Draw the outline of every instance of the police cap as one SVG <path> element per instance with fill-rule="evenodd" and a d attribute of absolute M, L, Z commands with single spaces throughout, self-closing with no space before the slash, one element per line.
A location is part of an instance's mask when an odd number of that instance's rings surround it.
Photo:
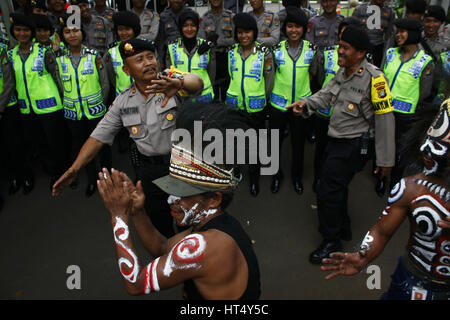
<path fill-rule="evenodd" d="M 149 51 L 156 52 L 155 49 L 154 42 L 143 39 L 134 38 L 126 41 L 121 42 L 119 46 L 119 51 L 124 62 L 126 58 L 133 56 L 147 50 Z"/>
<path fill-rule="evenodd" d="M 342 35 L 342 40 L 348 43 L 357 49 L 361 50 L 370 51 L 371 51 L 372 47 L 367 33 L 363 28 L 357 27 L 353 25 L 348 25 L 350 26 L 346 27 Z"/>
<path fill-rule="evenodd" d="M 431 17 L 435 18 L 443 23 L 445 22 L 446 18 L 445 10 L 440 6 L 438 5 L 430 5 L 432 6 L 428 6 L 427 11 L 426 9 L 424 17 Z"/>

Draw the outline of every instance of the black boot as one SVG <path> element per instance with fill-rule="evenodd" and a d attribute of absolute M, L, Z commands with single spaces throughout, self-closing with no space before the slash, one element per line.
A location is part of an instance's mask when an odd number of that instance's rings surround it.
<path fill-rule="evenodd" d="M 340 241 L 338 240 L 323 240 L 319 247 L 314 251 L 310 254 L 309 261 L 314 264 L 321 264 L 322 260 L 325 258 L 329 258 L 330 254 L 331 253 L 339 251 L 343 250 L 342 249 L 342 245 Z"/>

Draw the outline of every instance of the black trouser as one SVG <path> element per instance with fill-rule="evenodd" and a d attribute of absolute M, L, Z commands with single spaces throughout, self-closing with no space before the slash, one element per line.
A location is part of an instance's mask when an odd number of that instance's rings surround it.
<path fill-rule="evenodd" d="M 258 112 L 252 113 L 247 114 L 250 120 L 251 129 L 252 128 L 256 131 L 258 139 L 257 140 L 258 151 L 259 151 L 259 134 L 259 129 L 265 129 L 265 125 L 266 109 Z M 250 184 L 256 184 L 259 182 L 261 165 L 259 158 L 259 152 L 257 154 L 257 164 L 249 164 L 249 172 Z M 246 111 L 241 111 L 244 112 Z"/>
<path fill-rule="evenodd" d="M 84 117 L 80 120 L 67 120 L 67 124 L 69 128 L 72 138 L 72 152 L 73 160 L 75 160 L 81 148 L 97 125 L 101 118 L 97 118 L 89 120 Z M 111 149 L 109 145 L 103 145 L 103 146 L 99 153 L 91 162 L 86 165 L 86 171 L 88 180 L 88 184 L 95 184 L 98 179 L 98 172 L 100 171 L 97 167 L 96 163 L 97 159 L 100 163 L 101 168 L 105 168 L 110 169 L 112 165 Z"/>
<path fill-rule="evenodd" d="M 348 186 L 356 173 L 361 171 L 369 157 L 360 155 L 360 139 L 340 139 L 330 138 L 325 150 L 325 154 L 320 181 L 317 192 L 317 199 L 319 222 L 319 231 L 325 240 L 339 240 L 341 235 L 350 229 L 350 220 L 347 212 Z"/>
<path fill-rule="evenodd" d="M 383 43 L 375 46 L 374 46 L 372 51 L 373 63 L 374 65 L 380 68 L 381 63 L 383 58 L 384 53 L 384 48 L 385 44 Z"/>
<path fill-rule="evenodd" d="M 282 145 L 284 138 L 283 134 L 288 124 L 289 125 L 291 138 L 292 151 L 291 174 L 292 179 L 302 180 L 303 174 L 304 152 L 304 148 L 307 131 L 306 119 L 293 115 L 291 110 L 284 112 L 273 107 L 270 107 L 270 116 L 269 121 L 271 130 L 275 129 L 279 129 L 279 150 L 280 156 L 279 163 L 281 163 Z M 280 177 L 282 173 L 280 169 L 276 175 L 276 176 Z"/>
<path fill-rule="evenodd" d="M 64 171 L 67 160 L 67 144 L 65 140 L 67 129 L 64 119 L 62 110 L 50 113 L 37 115 L 33 113 L 27 114 L 21 114 L 22 127 L 24 135 L 25 167 L 25 174 L 32 174 L 32 157 L 36 147 L 46 170 L 51 176 L 55 178 L 60 176 Z"/>
<path fill-rule="evenodd" d="M 4 149 L 3 157 L 7 168 L 8 176 L 11 179 L 15 179 L 22 180 L 24 177 L 24 150 L 23 131 L 20 119 L 20 110 L 18 104 L 6 108 L 2 117 L 0 128 L 0 135 Z"/>
<path fill-rule="evenodd" d="M 325 118 L 320 116 L 316 116 L 315 123 L 316 142 L 315 146 L 314 165 L 314 178 L 315 180 L 319 179 L 324 159 L 324 155 L 326 146 L 329 140 L 328 131 L 329 122 L 329 118 Z"/>
<path fill-rule="evenodd" d="M 228 58 L 226 50 L 225 52 L 216 52 L 216 71 L 215 80 L 213 84 L 214 94 L 217 101 L 225 102 L 226 98 L 226 92 L 229 86 L 230 80 L 228 69 Z"/>
<path fill-rule="evenodd" d="M 146 212 L 156 229 L 163 235 L 168 238 L 172 237 L 175 233 L 173 227 L 173 219 L 170 213 L 170 208 L 167 200 L 169 195 L 163 191 L 152 182 L 154 180 L 169 174 L 169 167 L 170 155 L 149 157 L 139 154 L 139 165 L 135 167 L 137 176 L 137 180 L 141 180 L 146 199 L 145 200 L 145 206 Z"/>

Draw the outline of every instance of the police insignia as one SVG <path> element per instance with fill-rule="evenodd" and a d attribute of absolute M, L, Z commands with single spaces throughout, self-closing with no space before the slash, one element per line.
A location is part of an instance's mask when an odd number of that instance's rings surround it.
<path fill-rule="evenodd" d="M 139 130 L 138 127 L 134 126 L 131 127 L 131 132 L 133 135 L 137 135 L 139 134 Z"/>
<path fill-rule="evenodd" d="M 168 121 L 172 121 L 174 119 L 174 115 L 172 113 L 168 113 L 166 116 L 166 118 Z"/>
<path fill-rule="evenodd" d="M 353 103 L 349 103 L 347 107 L 348 109 L 348 110 L 352 111 L 353 110 L 355 105 Z"/>
<path fill-rule="evenodd" d="M 124 46 L 124 50 L 126 54 L 132 54 L 134 53 L 134 49 L 131 43 L 126 43 Z"/>
<path fill-rule="evenodd" d="M 384 76 L 381 73 L 377 78 L 372 77 L 371 98 L 372 103 L 374 107 L 374 111 L 376 115 L 384 114 L 393 111 L 394 109 L 392 102 L 390 91 Z"/>
<path fill-rule="evenodd" d="M 360 74 L 362 73 L 364 69 L 362 68 L 361 68 L 357 71 L 359 75 Z"/>

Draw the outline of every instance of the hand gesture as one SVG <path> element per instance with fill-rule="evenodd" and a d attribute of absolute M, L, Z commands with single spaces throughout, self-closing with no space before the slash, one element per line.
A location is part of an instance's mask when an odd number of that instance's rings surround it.
<path fill-rule="evenodd" d="M 285 108 L 288 109 L 292 109 L 294 115 L 301 115 L 304 111 L 304 109 L 306 105 L 305 101 L 299 100 L 290 105 Z"/>
<path fill-rule="evenodd" d="M 166 95 L 160 107 L 165 107 L 169 99 L 174 96 L 181 87 L 181 80 L 173 78 L 167 77 L 169 76 L 161 75 L 160 79 L 152 80 L 150 85 L 146 87 L 145 92 L 147 94 L 158 93 L 162 93 Z"/>
<path fill-rule="evenodd" d="M 53 51 L 58 52 L 56 51 L 60 50 L 60 39 L 58 33 L 55 32 L 53 36 L 52 45 Z"/>
<path fill-rule="evenodd" d="M 111 175 L 106 168 L 103 168 L 101 172 L 99 172 L 99 179 L 97 182 L 98 189 L 106 207 L 110 213 L 112 217 L 128 215 L 131 209 L 131 199 L 128 194 L 126 185 L 122 179 L 120 172 L 114 169 L 111 169 Z"/>
<path fill-rule="evenodd" d="M 120 171 L 120 176 L 123 182 L 124 186 L 124 191 L 127 192 L 131 200 L 130 210 L 129 214 L 133 216 L 140 211 L 144 210 L 145 200 L 145 195 L 143 191 L 142 182 L 140 181 L 137 182 L 136 187 L 133 183 L 129 177 L 124 173 Z"/>
<path fill-rule="evenodd" d="M 366 263 L 364 257 L 366 252 L 350 253 L 336 252 L 330 254 L 330 258 L 323 259 L 322 263 L 326 265 L 321 267 L 321 271 L 336 271 L 329 275 L 324 279 L 329 280 L 339 275 L 345 275 L 350 276 L 358 273 L 362 270 Z"/>
<path fill-rule="evenodd" d="M 56 197 L 57 196 L 61 194 L 63 190 L 73 182 L 77 176 L 77 171 L 73 168 L 71 167 L 56 181 L 52 187 L 52 196 Z"/>

